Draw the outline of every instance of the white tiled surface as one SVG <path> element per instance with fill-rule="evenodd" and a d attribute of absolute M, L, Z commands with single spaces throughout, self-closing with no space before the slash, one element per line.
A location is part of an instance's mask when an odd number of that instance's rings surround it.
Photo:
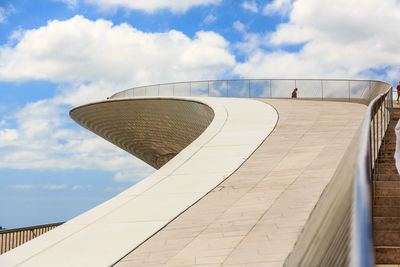
<path fill-rule="evenodd" d="M 215 113 L 215 118 L 203 134 L 174 158 L 151 176 L 112 199 L 40 237 L 0 256 L 0 266 L 108 266 L 116 261 L 156 232 L 220 183 L 240 166 L 262 142 L 274 128 L 278 118 L 276 110 L 267 104 L 252 100 L 228 98 L 189 98 L 197 101 L 202 102 L 212 107 Z M 213 242 L 212 246 L 223 248 L 223 243 Z M 208 261 L 203 258 L 204 264 Z M 210 257 L 209 262 L 214 261 Z"/>
<path fill-rule="evenodd" d="M 364 117 L 366 106 L 357 104 L 336 102 L 263 99 L 279 111 L 279 120 L 275 129 L 271 134 L 255 152 L 235 173 L 225 180 L 220 185 L 155 235 L 120 261 L 116 266 L 282 266 L 294 245 L 324 189 L 329 182 Z"/>

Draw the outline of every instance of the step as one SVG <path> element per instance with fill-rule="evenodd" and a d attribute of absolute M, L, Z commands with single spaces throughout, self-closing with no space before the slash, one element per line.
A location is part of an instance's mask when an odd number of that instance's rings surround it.
<path fill-rule="evenodd" d="M 378 217 L 374 216 L 373 219 L 373 223 L 374 231 L 400 231 L 400 218 L 398 217 Z"/>
<path fill-rule="evenodd" d="M 378 156 L 378 160 L 383 159 L 391 159 L 395 160 L 394 156 L 394 152 L 396 151 L 387 151 L 380 153 Z"/>
<path fill-rule="evenodd" d="M 398 197 L 378 197 L 378 195 L 375 199 L 375 201 L 374 205 L 377 206 L 400 206 L 400 196 Z"/>
<path fill-rule="evenodd" d="M 374 205 L 373 208 L 373 216 L 376 217 L 398 217 L 399 222 L 400 220 L 400 206 L 378 206 Z"/>
<path fill-rule="evenodd" d="M 400 231 L 375 231 L 374 234 L 374 246 L 400 246 Z"/>
<path fill-rule="evenodd" d="M 400 181 L 400 174 L 399 176 L 397 172 L 393 174 L 379 174 L 379 172 L 376 178 L 377 181 Z"/>
<path fill-rule="evenodd" d="M 384 163 L 393 164 L 395 165 L 396 160 L 393 155 L 387 156 L 385 156 L 379 155 L 377 161 L 378 163 L 382 163 L 380 162 Z"/>
<path fill-rule="evenodd" d="M 400 196 L 400 188 L 380 188 L 376 187 L 375 190 L 375 196 L 378 197 L 393 197 Z"/>
<path fill-rule="evenodd" d="M 383 168 L 378 166 L 377 170 L 376 171 L 376 172 L 378 175 L 380 174 L 382 175 L 397 176 L 395 175 L 399 176 L 397 169 L 395 167 L 393 168 Z M 385 180 L 384 178 L 383 180 Z"/>
<path fill-rule="evenodd" d="M 376 181 L 375 186 L 376 184 L 376 188 L 390 188 L 395 189 L 400 188 L 400 181 Z"/>
<path fill-rule="evenodd" d="M 377 264 L 399 264 L 400 262 L 400 247 L 392 246 L 378 246 L 380 247 L 375 247 L 375 260 Z"/>
<path fill-rule="evenodd" d="M 383 168 L 386 169 L 394 168 L 395 169 L 396 167 L 394 159 L 393 162 L 381 163 L 379 163 L 378 168 L 379 166 L 381 170 Z"/>

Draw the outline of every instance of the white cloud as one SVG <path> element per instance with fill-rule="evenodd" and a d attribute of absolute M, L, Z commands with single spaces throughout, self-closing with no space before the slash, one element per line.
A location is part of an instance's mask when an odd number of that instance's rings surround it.
<path fill-rule="evenodd" d="M 29 189 L 34 188 L 34 185 L 30 184 L 11 184 L 13 185 L 9 185 L 6 187 L 13 189 Z"/>
<path fill-rule="evenodd" d="M 254 1 L 256 0 L 251 0 L 253 1 L 244 1 L 241 6 L 245 9 L 255 13 L 258 13 L 258 7 L 256 2 Z"/>
<path fill-rule="evenodd" d="M 14 6 L 10 4 L 6 7 L 1 7 L 0 5 L 0 24 L 5 23 L 7 23 L 8 19 L 9 16 L 17 12 Z"/>
<path fill-rule="evenodd" d="M 134 181 L 139 181 L 143 174 L 143 173 L 138 172 L 138 170 L 134 171 L 128 170 L 129 171 L 123 170 L 117 172 L 116 173 L 113 178 L 114 181 L 121 182 L 131 181 L 136 182 Z"/>
<path fill-rule="evenodd" d="M 210 24 L 214 23 L 217 19 L 217 16 L 213 15 L 214 14 L 211 14 L 207 15 L 203 21 L 204 24 Z"/>
<path fill-rule="evenodd" d="M 79 15 L 65 21 L 51 20 L 47 26 L 37 29 L 24 31 L 20 40 L 15 46 L 7 46 L 0 47 L 0 80 L 17 81 L 36 79 L 46 79 L 56 82 L 82 83 L 84 81 L 107 81 L 131 86 L 136 83 L 161 82 L 176 80 L 204 79 L 213 78 L 227 71 L 235 62 L 234 57 L 228 50 L 229 43 L 221 36 L 213 32 L 197 32 L 192 39 L 180 32 L 174 30 L 163 33 L 146 33 L 138 30 L 127 24 L 114 25 L 109 21 L 103 20 L 91 21 Z"/>
<path fill-rule="evenodd" d="M 41 188 L 47 190 L 59 190 L 68 188 L 68 185 L 64 184 L 44 184 L 40 185 Z"/>
<path fill-rule="evenodd" d="M 29 184 L 12 184 L 7 186 L 7 187 L 13 189 L 24 189 L 22 190 L 28 189 L 32 189 L 37 188 L 47 190 L 57 190 L 64 189 L 68 188 L 68 185 L 64 184 L 35 184 L 37 185 Z"/>
<path fill-rule="evenodd" d="M 5 8 L 1 7 L 0 8 L 0 23 L 5 23 L 7 19 L 7 17 L 5 13 L 6 13 Z"/>
<path fill-rule="evenodd" d="M 121 172 L 134 172 L 135 168 L 136 179 L 142 178 L 151 173 L 153 168 L 147 166 L 132 156 L 106 141 L 100 138 L 95 136 L 79 126 L 71 127 L 72 122 L 68 117 L 68 107 L 58 100 L 64 100 L 60 97 L 55 97 L 57 98 L 38 101 L 27 105 L 14 115 L 15 122 L 17 126 L 13 131 L 18 132 L 18 138 L 4 143 L 0 142 L 0 168 L 27 169 L 40 169 L 61 170 L 78 168 L 79 169 L 91 169 Z"/>
<path fill-rule="evenodd" d="M 186 0 L 182 1 L 170 0 L 117 0 L 84 0 L 88 3 L 94 4 L 100 7 L 101 9 L 106 10 L 110 8 L 114 8 L 121 7 L 129 9 L 134 9 L 143 10 L 147 12 L 153 12 L 160 9 L 167 9 L 173 12 L 184 12 L 190 8 L 196 6 L 215 4 L 221 3 L 221 0 Z"/>
<path fill-rule="evenodd" d="M 73 106 L 105 98 L 115 92 L 139 84 L 172 81 L 215 78 L 231 69 L 235 62 L 234 56 L 229 52 L 229 43 L 221 36 L 213 32 L 198 31 L 192 39 L 177 30 L 163 33 L 144 33 L 126 24 L 114 26 L 111 22 L 103 20 L 91 21 L 79 15 L 65 21 L 49 21 L 47 26 L 31 30 L 19 30 L 13 39 L 14 46 L 10 44 L 0 47 L 0 80 L 15 81 L 45 79 L 60 83 L 58 94 L 52 98 L 29 103 L 7 120 L 15 120 L 16 127 L 1 131 L 0 139 L 8 141 L 0 142 L 0 168 L 29 169 L 46 169 L 59 170 L 75 168 L 116 171 L 115 180 L 137 180 L 151 173 L 152 169 L 125 152 L 104 140 L 73 124 L 67 114 L 69 109 Z"/>
<path fill-rule="evenodd" d="M 381 78 L 394 77 L 400 74 L 398 67 L 400 63 L 399 45 L 395 36 L 400 35 L 400 2 L 393 0 L 383 1 L 371 0 L 361 4 L 356 0 L 328 0 L 324 1 L 312 0 L 298 0 L 293 3 L 293 8 L 290 13 L 289 21 L 278 26 L 276 31 L 264 35 L 258 34 L 258 39 L 263 41 L 262 45 L 249 50 L 246 61 L 235 66 L 235 72 L 246 77 L 288 77 L 341 78 Z M 386 76 L 369 70 L 386 68 Z M 289 44 L 294 51 L 289 52 L 283 48 Z M 251 46 L 250 41 L 241 44 L 242 47 Z"/>
<path fill-rule="evenodd" d="M 74 9 L 78 6 L 78 0 L 52 0 L 58 2 L 62 2 L 64 3 L 69 7 L 67 8 Z"/>
<path fill-rule="evenodd" d="M 235 21 L 233 25 L 233 28 L 237 31 L 241 33 L 244 33 L 246 29 L 245 25 L 239 21 Z"/>
<path fill-rule="evenodd" d="M 291 1 L 293 0 L 273 0 L 272 2 L 264 6 L 263 13 L 265 15 L 269 15 L 277 13 L 282 15 L 286 15 L 290 13 L 291 8 L 292 10 L 292 5 Z"/>
<path fill-rule="evenodd" d="M 10 141 L 12 141 L 18 139 L 18 132 L 14 129 L 0 129 L 0 144 L 4 144 Z M 0 125 L 1 127 L 1 122 Z"/>
<path fill-rule="evenodd" d="M 109 186 L 104 189 L 107 192 L 121 192 L 125 190 L 126 189 L 128 188 L 126 187 L 121 186 L 115 187 Z"/>
<path fill-rule="evenodd" d="M 91 185 L 75 185 L 71 188 L 74 190 L 87 190 L 93 188 L 93 186 Z"/>

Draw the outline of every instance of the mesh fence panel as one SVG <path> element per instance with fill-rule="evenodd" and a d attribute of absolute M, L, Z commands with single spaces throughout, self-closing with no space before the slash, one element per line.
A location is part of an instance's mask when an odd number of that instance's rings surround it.
<path fill-rule="evenodd" d="M 226 81 L 210 81 L 209 86 L 209 96 L 220 97 L 227 97 L 228 95 L 228 82 Z"/>
<path fill-rule="evenodd" d="M 300 98 L 321 98 L 322 100 L 322 84 L 321 80 L 296 80 L 296 84 L 295 85 L 297 89 L 298 87 L 297 96 Z"/>
<path fill-rule="evenodd" d="M 249 82 L 248 80 L 244 80 L 238 81 L 234 80 L 232 81 L 228 81 L 228 96 L 231 97 L 250 97 Z"/>
<path fill-rule="evenodd" d="M 292 92 L 294 89 L 296 85 L 295 80 L 271 80 L 271 97 L 286 98 L 291 97 Z"/>
<path fill-rule="evenodd" d="M 271 97 L 271 81 L 269 80 L 250 80 L 250 96 L 253 97 Z"/>
<path fill-rule="evenodd" d="M 191 95 L 194 96 L 208 96 L 209 84 L 208 80 L 203 82 L 192 82 L 191 85 Z"/>
<path fill-rule="evenodd" d="M 186 82 L 188 83 L 178 83 L 174 84 L 174 95 L 185 96 L 190 96 L 190 92 L 191 90 L 190 86 L 190 82 Z"/>
<path fill-rule="evenodd" d="M 159 95 L 162 96 L 170 96 L 174 95 L 174 89 L 173 84 L 161 84 L 163 85 L 159 85 Z"/>
<path fill-rule="evenodd" d="M 150 86 L 146 87 L 146 95 L 149 96 L 158 96 L 159 94 L 159 86 L 157 85 L 153 86 Z"/>
<path fill-rule="evenodd" d="M 324 80 L 323 83 L 323 98 L 332 98 L 349 99 L 349 83 L 348 81 L 344 81 Z"/>

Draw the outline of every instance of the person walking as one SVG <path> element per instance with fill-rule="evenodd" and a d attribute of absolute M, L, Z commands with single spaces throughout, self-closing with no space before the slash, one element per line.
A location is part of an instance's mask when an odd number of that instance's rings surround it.
<path fill-rule="evenodd" d="M 295 88 L 292 92 L 292 98 L 297 98 L 297 94 L 298 88 Z"/>
<path fill-rule="evenodd" d="M 396 90 L 397 88 L 397 104 L 399 104 L 400 92 L 400 82 L 399 80 L 399 85 L 398 83 Z"/>

